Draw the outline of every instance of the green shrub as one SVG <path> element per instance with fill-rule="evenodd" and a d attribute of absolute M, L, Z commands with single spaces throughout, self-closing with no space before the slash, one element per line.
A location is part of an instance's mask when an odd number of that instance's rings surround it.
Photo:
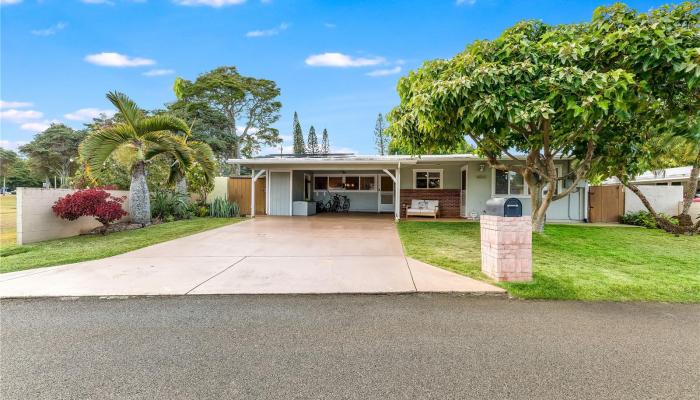
<path fill-rule="evenodd" d="M 189 200 L 189 197 L 181 193 L 170 190 L 157 190 L 151 194 L 151 217 L 167 221 L 191 218 L 194 214 L 192 210 L 192 205 Z"/>
<path fill-rule="evenodd" d="M 659 228 L 653 216 L 647 211 L 643 211 L 625 213 L 621 218 L 621 223 L 631 225 L 640 226 L 652 229 Z M 676 221 L 676 220 L 660 212 L 659 216 L 666 217 L 672 223 Z"/>
<path fill-rule="evenodd" d="M 239 205 L 235 202 L 230 202 L 222 198 L 216 198 L 210 206 L 209 211 L 209 215 L 213 217 L 226 218 L 239 216 Z"/>
<path fill-rule="evenodd" d="M 209 210 L 208 206 L 204 205 L 199 205 L 201 206 L 197 206 L 196 215 L 200 217 L 205 217 L 209 215 Z"/>

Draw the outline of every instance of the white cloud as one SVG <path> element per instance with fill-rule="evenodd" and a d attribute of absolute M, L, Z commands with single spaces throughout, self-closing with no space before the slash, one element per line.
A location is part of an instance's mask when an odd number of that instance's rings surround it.
<path fill-rule="evenodd" d="M 366 74 L 368 76 L 375 77 L 379 77 L 393 75 L 400 73 L 402 69 L 399 65 L 395 67 L 387 69 L 380 69 L 371 71 Z"/>
<path fill-rule="evenodd" d="M 456 4 L 459 5 L 467 5 L 471 6 L 475 4 L 476 4 L 477 0 L 456 0 Z"/>
<path fill-rule="evenodd" d="M 0 5 L 12 5 L 21 3 L 22 0 L 0 0 Z"/>
<path fill-rule="evenodd" d="M 206 6 L 210 7 L 219 8 L 225 6 L 233 5 L 237 5 L 241 4 L 245 2 L 245 0 L 172 0 L 176 4 L 186 6 Z"/>
<path fill-rule="evenodd" d="M 33 106 L 33 103 L 29 102 L 10 101 L 6 101 L 0 100 L 0 109 L 7 108 L 22 108 L 29 107 Z"/>
<path fill-rule="evenodd" d="M 54 35 L 65 28 L 67 24 L 63 22 L 58 22 L 58 23 L 49 27 L 44 29 L 34 30 L 31 31 L 32 34 L 38 36 L 50 36 Z"/>
<path fill-rule="evenodd" d="M 136 57 L 131 57 L 114 52 L 104 52 L 88 55 L 84 58 L 86 62 L 100 66 L 113 67 L 134 67 L 147 66 L 155 64 L 155 61 L 151 59 Z"/>
<path fill-rule="evenodd" d="M 175 71 L 171 69 L 153 69 L 143 73 L 142 75 L 150 77 L 162 76 L 169 75 L 173 74 Z"/>
<path fill-rule="evenodd" d="M 35 122 L 29 122 L 21 124 L 20 127 L 23 130 L 34 132 L 41 132 L 45 130 L 49 127 L 52 122 L 53 121 L 43 120 L 45 121 Z"/>
<path fill-rule="evenodd" d="M 8 109 L 0 111 L 0 120 L 4 120 L 16 123 L 20 123 L 31 120 L 38 119 L 43 117 L 43 113 L 33 110 L 26 110 Z"/>
<path fill-rule="evenodd" d="M 274 36 L 285 30 L 290 26 L 286 23 L 281 23 L 278 27 L 270 29 L 264 30 L 258 30 L 250 31 L 246 33 L 246 37 L 261 37 Z"/>
<path fill-rule="evenodd" d="M 324 26 L 325 27 L 331 29 L 336 28 L 336 24 L 333 23 L 329 23 L 327 22 L 323 24 Z"/>
<path fill-rule="evenodd" d="M 312 55 L 306 58 L 305 63 L 310 66 L 319 67 L 338 67 L 342 68 L 351 67 L 359 67 L 372 66 L 384 63 L 385 59 L 381 57 L 366 58 L 362 57 L 355 58 L 341 53 L 333 52 L 328 52 L 326 53 Z"/>
<path fill-rule="evenodd" d="M 113 116 L 117 111 L 109 109 L 87 108 L 83 108 L 70 113 L 65 114 L 63 117 L 69 120 L 80 121 L 90 121 L 94 118 L 96 118 L 103 114 L 109 118 Z"/>
<path fill-rule="evenodd" d="M 16 141 L 4 140 L 0 140 L 0 147 L 5 149 L 8 150 L 18 151 L 19 147 L 23 145 L 29 143 L 26 141 Z"/>

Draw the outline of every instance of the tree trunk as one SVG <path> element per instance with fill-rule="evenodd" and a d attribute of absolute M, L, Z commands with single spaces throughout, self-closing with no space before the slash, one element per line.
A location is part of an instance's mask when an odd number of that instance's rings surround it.
<path fill-rule="evenodd" d="M 150 224 L 151 220 L 150 199 L 149 192 L 146 180 L 145 161 L 138 161 L 134 167 L 132 173 L 132 177 L 130 186 L 129 211 L 132 221 L 139 224 L 144 225 Z"/>
<path fill-rule="evenodd" d="M 688 181 L 684 186 L 684 193 L 682 211 L 679 217 L 679 224 L 684 227 L 688 227 L 692 226 L 692 218 L 689 213 L 690 207 L 697 191 L 698 186 L 697 182 L 700 174 L 700 163 L 693 164 Z M 698 159 L 700 159 L 700 152 L 698 155 Z"/>
<path fill-rule="evenodd" d="M 690 233 L 685 231 L 682 227 L 674 224 L 666 218 L 658 214 L 653 207 L 647 198 L 636 185 L 629 183 L 625 183 L 624 185 L 637 195 L 637 196 L 655 220 L 660 228 L 667 232 L 676 234 L 685 233 Z"/>
<path fill-rule="evenodd" d="M 188 189 L 186 177 L 183 176 L 178 179 L 175 184 L 175 191 L 179 193 L 186 196 L 188 193 Z"/>
<path fill-rule="evenodd" d="M 530 191 L 532 227 L 532 232 L 537 233 L 543 233 L 546 220 L 546 213 L 552 201 L 554 186 L 556 184 L 549 184 L 533 173 L 525 172 L 524 177 Z M 543 195 L 543 190 L 546 185 L 548 187 L 548 191 L 546 195 Z"/>
<path fill-rule="evenodd" d="M 234 145 L 234 158 L 236 159 L 241 158 L 240 155 L 240 141 L 237 139 Z M 233 172 L 235 176 L 239 176 L 241 173 L 241 168 L 240 164 L 237 163 L 233 165 Z"/>

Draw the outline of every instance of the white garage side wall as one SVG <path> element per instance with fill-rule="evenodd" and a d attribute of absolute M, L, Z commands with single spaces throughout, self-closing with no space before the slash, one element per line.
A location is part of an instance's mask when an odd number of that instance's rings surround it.
<path fill-rule="evenodd" d="M 63 220 L 55 216 L 51 208 L 58 199 L 78 191 L 71 189 L 18 188 L 16 201 L 17 233 L 17 244 L 21 245 L 54 239 L 70 237 L 85 233 L 102 225 L 92 217 L 82 217 L 74 221 Z M 110 194 L 116 197 L 128 196 L 129 191 L 108 190 Z M 122 204 L 123 209 L 128 211 L 128 198 Z M 120 221 L 130 220 L 128 215 Z"/>
<path fill-rule="evenodd" d="M 647 198 L 656 211 L 672 216 L 679 215 L 678 205 L 683 199 L 683 186 L 674 186 L 638 185 L 639 189 Z M 625 188 L 625 212 L 649 211 L 642 203 L 637 195 L 627 188 Z"/>

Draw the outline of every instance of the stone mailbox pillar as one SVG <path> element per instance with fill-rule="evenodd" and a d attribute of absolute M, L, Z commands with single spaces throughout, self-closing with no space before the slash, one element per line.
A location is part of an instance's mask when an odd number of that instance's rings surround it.
<path fill-rule="evenodd" d="M 530 216 L 516 217 L 506 217 L 487 215 L 482 215 L 480 219 L 481 235 L 481 249 L 482 271 L 490 277 L 498 281 L 530 281 L 532 277 L 532 224 Z"/>

